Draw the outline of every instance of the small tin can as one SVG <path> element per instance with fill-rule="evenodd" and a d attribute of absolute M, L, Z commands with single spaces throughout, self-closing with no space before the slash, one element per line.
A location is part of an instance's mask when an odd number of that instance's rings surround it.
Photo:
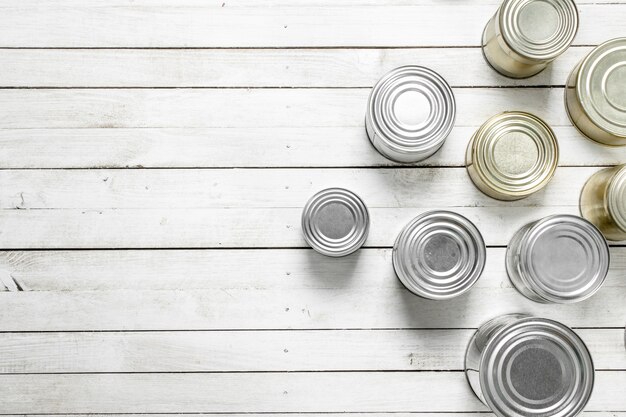
<path fill-rule="evenodd" d="M 481 401 L 490 408 L 495 415 L 501 417 L 572 417 L 578 415 L 585 407 L 592 393 L 594 382 L 594 368 L 591 356 L 584 342 L 568 327 L 555 321 L 518 314 L 497 317 L 481 326 L 471 339 L 465 357 L 465 371 L 470 386 Z"/>
<path fill-rule="evenodd" d="M 486 258 L 486 248 L 480 232 L 468 219 L 456 213 L 445 211 L 431 211 L 418 216 L 407 225 L 398 236 L 393 249 L 393 265 L 397 276 L 407 289 L 417 295 L 427 299 L 440 300 L 450 299 L 466 292 L 475 284 L 484 269 Z"/>
<path fill-rule="evenodd" d="M 626 38 L 617 38 L 604 43 L 592 50 L 573 70 L 568 79 L 565 91 L 565 101 L 568 114 L 572 122 L 578 129 L 582 133 L 589 138 L 605 145 L 618 146 L 626 146 Z"/>
<path fill-rule="evenodd" d="M 507 249 L 506 256 L 506 268 L 509 278 L 521 294 L 534 301 L 544 303 L 572 303 L 584 300 L 590 297 L 600 289 L 608 273 L 610 258 L 608 245 L 601 233 L 594 225 L 580 217 L 568 215 L 553 215 L 526 225 L 515 234 Z"/>
<path fill-rule="evenodd" d="M 455 100 L 451 88 L 441 76 L 428 68 L 417 66 L 405 66 L 393 70 L 382 77 L 374 87 L 369 96 L 365 121 L 367 134 L 372 144 L 383 156 L 396 162 L 409 163 L 421 161 L 434 154 L 442 145 L 453 127 L 455 116 Z"/>
<path fill-rule="evenodd" d="M 626 240 L 626 164 L 608 168 L 606 168 L 592 175 L 583 188 L 580 200 L 581 215 L 595 225 L 604 235 L 607 239 L 615 241 Z"/>
<path fill-rule="evenodd" d="M 487 24 L 483 32 L 482 43 L 483 54 L 490 65 L 501 74 L 513 78 L 525 78 L 535 75 L 544 69 L 570 46 L 578 29 L 578 13 L 574 0 L 504 0 L 496 13 Z"/>
<path fill-rule="evenodd" d="M 523 112 L 505 112 L 492 117 L 477 130 L 469 142 L 466 154 L 466 164 L 469 175 L 476 186 L 484 193 L 495 199 L 504 200 L 516 200 L 524 198 L 542 189 L 552 178 L 557 167 L 559 151 L 556 136 L 548 125 L 536 116 Z"/>
<path fill-rule="evenodd" d="M 359 249 L 364 243 L 367 237 L 369 229 L 369 215 L 366 206 L 358 196 L 350 191 L 339 188 L 330 188 L 317 193 L 306 203 L 302 215 L 302 228 L 305 240 L 313 249 L 322 254 L 333 257 L 339 257 L 348 255 Z"/>

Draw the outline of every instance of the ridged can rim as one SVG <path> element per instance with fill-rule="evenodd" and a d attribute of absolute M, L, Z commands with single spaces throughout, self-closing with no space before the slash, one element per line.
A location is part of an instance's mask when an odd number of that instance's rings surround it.
<path fill-rule="evenodd" d="M 607 191 L 607 207 L 610 214 L 618 227 L 626 232 L 626 164 L 623 164 L 610 180 Z"/>
<path fill-rule="evenodd" d="M 492 116 L 475 132 L 470 143 L 471 149 L 471 162 L 475 167 L 480 179 L 491 189 L 499 193 L 511 196 L 522 197 L 527 196 L 543 188 L 553 176 L 558 165 L 559 148 L 557 139 L 551 128 L 542 120 L 536 116 L 526 112 L 516 111 L 509 111 Z M 516 166 L 515 171 L 509 169 Z M 518 158 L 514 162 L 511 158 Z"/>
<path fill-rule="evenodd" d="M 576 96 L 586 115 L 597 127 L 619 138 L 626 138 L 626 37 L 612 39 L 601 44 L 592 50 L 580 63 L 576 80 Z"/>
<path fill-rule="evenodd" d="M 367 238 L 369 230 L 369 214 L 366 206 L 359 196 L 351 191 L 341 188 L 329 188 L 319 192 L 310 198 L 303 209 L 301 222 L 304 237 L 307 243 L 316 251 L 326 256 L 339 257 L 348 255 L 356 251 L 363 245 Z M 333 213 L 325 213 L 323 209 L 327 209 L 334 204 L 352 217 L 348 221 L 351 229 L 345 235 L 338 237 L 328 236 L 329 232 L 325 234 L 321 223 L 325 221 L 333 222 L 338 219 L 328 218 Z M 345 222 L 345 217 L 339 220 Z"/>
<path fill-rule="evenodd" d="M 582 301 L 591 297 L 602 287 L 608 273 L 610 262 L 610 255 L 608 243 L 600 231 L 590 222 L 580 217 L 571 215 L 551 215 L 528 225 L 520 230 L 507 249 L 506 264 L 508 273 L 520 279 L 525 287 L 545 302 L 560 303 L 572 303 Z M 525 289 L 519 289 L 523 294 Z M 512 280 L 517 287 L 516 280 Z"/>
<path fill-rule="evenodd" d="M 559 322 L 543 318 L 525 317 L 505 325 L 489 338 L 481 357 L 479 375 L 480 384 L 487 404 L 495 414 L 501 417 L 573 417 L 580 413 L 586 405 L 592 393 L 594 384 L 594 367 L 591 355 L 586 345 L 574 331 Z M 538 380 L 538 376 L 524 374 L 523 370 L 519 370 L 515 362 L 524 354 L 532 353 L 536 355 L 539 351 L 552 355 L 552 360 L 556 361 L 560 367 L 562 374 L 560 391 L 542 400 L 525 397 L 519 390 L 520 383 L 533 383 L 533 376 Z M 531 381 L 518 381 L 520 375 L 516 372 L 522 372 L 521 377 L 528 377 Z M 544 372 L 550 372 L 553 368 L 547 365 Z M 541 375 L 539 383 L 543 382 L 545 375 Z"/>
<path fill-rule="evenodd" d="M 550 61 L 562 54 L 572 43 L 578 30 L 579 21 L 577 8 L 573 0 L 505 0 L 499 10 L 499 24 L 503 39 L 511 49 L 524 58 L 540 61 Z M 529 8 L 539 8 L 544 9 L 533 11 Z M 543 19 L 540 23 L 538 26 L 538 19 Z M 544 33 L 548 28 L 550 33 Z M 527 25 L 536 25 L 531 28 Z"/>
<path fill-rule="evenodd" d="M 454 95 L 450 86 L 439 74 L 429 68 L 413 65 L 396 68 L 384 75 L 376 84 L 369 95 L 365 120 L 368 136 L 373 145 L 384 157 L 399 162 L 418 162 L 432 155 L 442 146 L 453 127 L 456 111 Z M 414 110 L 422 111 L 417 120 L 406 121 L 419 112 Z"/>
<path fill-rule="evenodd" d="M 486 247 L 481 234 L 474 224 L 466 218 L 456 213 L 447 211 L 429 211 L 418 216 L 405 226 L 395 241 L 392 258 L 396 274 L 405 287 L 415 294 L 428 299 L 443 300 L 458 296 L 468 291 L 478 280 L 485 266 L 486 256 Z"/>

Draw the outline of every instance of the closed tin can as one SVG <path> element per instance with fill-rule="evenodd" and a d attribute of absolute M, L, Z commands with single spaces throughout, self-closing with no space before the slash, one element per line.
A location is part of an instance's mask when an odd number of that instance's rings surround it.
<path fill-rule="evenodd" d="M 518 314 L 497 317 L 481 326 L 471 339 L 466 355 L 465 370 L 468 382 L 479 399 L 491 409 L 494 414 L 500 417 L 572 417 L 578 415 L 585 407 L 592 393 L 594 382 L 594 368 L 591 356 L 583 341 L 568 327 L 555 321 Z"/>
<path fill-rule="evenodd" d="M 573 0 L 505 0 L 487 24 L 483 32 L 482 43 L 483 54 L 490 65 L 497 71 L 503 75 L 514 78 L 525 78 L 535 75 L 544 69 L 570 46 L 578 29 L 578 12 Z"/>
<path fill-rule="evenodd" d="M 626 146 L 626 38 L 617 38 L 604 43 L 594 49 L 575 67 L 568 79 L 565 91 L 565 99 L 567 111 L 572 122 L 585 136 L 600 143 L 615 146 Z"/>
<path fill-rule="evenodd" d="M 572 303 L 584 300 L 590 297 L 600 289 L 608 273 L 610 258 L 608 245 L 601 233 L 594 225 L 580 217 L 568 215 L 553 215 L 526 225 L 515 234 L 507 249 L 506 256 L 506 268 L 509 277 L 518 291 L 530 299 L 542 303 Z"/>
<path fill-rule="evenodd" d="M 424 160 L 436 152 L 442 145 L 453 127 L 455 116 L 455 101 L 451 88 L 441 76 L 428 68 L 417 66 L 405 66 L 393 70 L 381 78 L 374 87 L 369 96 L 365 120 L 367 134 L 374 147 L 385 157 L 397 162 L 409 163 Z"/>
<path fill-rule="evenodd" d="M 330 188 L 317 193 L 306 203 L 302 215 L 302 228 L 305 240 L 313 249 L 322 254 L 333 257 L 338 257 L 348 255 L 359 249 L 366 240 L 369 229 L 369 215 L 366 206 L 358 196 L 350 191 L 339 188 Z"/>
<path fill-rule="evenodd" d="M 626 164 L 608 168 L 606 168 L 592 175 L 583 188 L 580 200 L 581 215 L 595 225 L 604 235 L 607 239 L 615 241 L 626 240 Z"/>
<path fill-rule="evenodd" d="M 398 277 L 407 289 L 419 296 L 435 300 L 443 300 L 453 298 L 466 292 L 475 284 L 484 269 L 486 257 L 486 248 L 480 232 L 468 219 L 456 213 L 445 211 L 431 211 L 418 216 L 407 225 L 398 236 L 393 249 L 393 266 Z"/>
<path fill-rule="evenodd" d="M 524 198 L 542 189 L 552 179 L 558 164 L 558 142 L 551 128 L 539 118 L 529 113 L 515 111 L 502 113 L 492 117 L 477 130 L 469 142 L 466 154 L 466 163 L 468 172 L 473 182 L 483 193 L 500 200 L 516 200 Z"/>

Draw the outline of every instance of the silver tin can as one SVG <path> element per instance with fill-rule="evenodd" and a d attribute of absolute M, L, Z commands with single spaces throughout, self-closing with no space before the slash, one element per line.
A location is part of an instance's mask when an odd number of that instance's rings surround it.
<path fill-rule="evenodd" d="M 615 241 L 626 240 L 626 164 L 600 170 L 590 177 L 584 186 L 581 193 L 580 204 L 580 208 L 582 216 L 597 226 L 607 239 Z"/>
<path fill-rule="evenodd" d="M 515 234 L 507 249 L 506 256 L 506 267 L 509 278 L 520 293 L 532 300 L 543 303 L 572 303 L 588 299 L 601 288 L 609 269 L 610 258 L 608 245 L 601 233 L 594 225 L 580 217 L 568 215 L 553 215 L 526 225 Z"/>
<path fill-rule="evenodd" d="M 453 127 L 455 116 L 455 101 L 451 88 L 441 76 L 428 68 L 417 66 L 405 66 L 393 70 L 381 78 L 370 93 L 365 120 L 367 134 L 372 144 L 383 156 L 396 162 L 409 163 L 421 161 L 435 153 L 442 145 Z"/>
<path fill-rule="evenodd" d="M 466 353 L 465 370 L 468 381 L 478 398 L 499 417 L 572 417 L 578 415 L 585 407 L 592 393 L 594 382 L 594 368 L 591 356 L 583 341 L 568 326 L 549 320 L 517 314 L 498 317 L 481 326 L 472 338 Z"/>
<path fill-rule="evenodd" d="M 398 236 L 393 249 L 393 265 L 397 276 L 407 289 L 417 295 L 428 299 L 443 300 L 458 296 L 469 290 L 476 282 L 484 269 L 486 258 L 486 247 L 480 232 L 468 219 L 456 213 L 445 211 L 431 211 L 418 216 L 407 225 Z"/>
<path fill-rule="evenodd" d="M 302 215 L 302 228 L 305 240 L 313 249 L 322 254 L 333 257 L 339 257 L 348 255 L 359 249 L 365 243 L 369 230 L 369 216 L 367 208 L 361 199 L 355 194 L 350 191 L 339 188 L 330 188 L 317 193 L 306 203 Z"/>
<path fill-rule="evenodd" d="M 573 70 L 568 79 L 565 91 L 565 99 L 567 112 L 572 122 L 578 129 L 582 133 L 589 138 L 605 145 L 626 146 L 626 38 L 617 38 L 604 43 L 592 50 Z"/>
<path fill-rule="evenodd" d="M 487 24 L 483 32 L 482 43 L 483 54 L 490 65 L 497 71 L 503 75 L 514 78 L 525 78 L 535 75 L 544 69 L 570 46 L 578 29 L 578 13 L 574 0 L 505 0 Z"/>

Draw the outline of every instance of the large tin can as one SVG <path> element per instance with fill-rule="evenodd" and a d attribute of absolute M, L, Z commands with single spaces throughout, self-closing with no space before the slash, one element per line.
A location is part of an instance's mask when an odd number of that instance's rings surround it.
<path fill-rule="evenodd" d="M 465 370 L 468 381 L 478 398 L 500 417 L 574 417 L 584 409 L 592 393 L 594 382 L 594 369 L 591 356 L 583 341 L 568 327 L 555 321 L 518 314 L 497 317 L 481 326 L 472 338 L 466 353 Z"/>
<path fill-rule="evenodd" d="M 532 76 L 545 69 L 547 65 L 564 52 L 571 44 L 576 34 L 578 27 L 578 12 L 573 0 L 505 0 L 487 24 L 484 30 L 482 40 L 482 50 L 487 61 L 498 72 L 506 76 L 514 78 L 524 78 Z"/>
<path fill-rule="evenodd" d="M 494 198 L 502 200 L 516 200 L 527 197 L 543 188 L 552 179 L 558 164 L 558 142 L 551 128 L 539 118 L 531 114 L 523 112 L 505 112 L 492 117 L 475 132 L 469 143 L 466 154 L 466 163 L 468 172 L 475 185 L 484 193 Z"/>
<path fill-rule="evenodd" d="M 361 247 L 367 238 L 369 227 L 369 215 L 366 206 L 358 196 L 350 191 L 339 188 L 332 188 L 321 191 L 313 196 L 305 205 L 302 215 L 302 228 L 305 240 L 311 247 L 321 254 L 333 257 L 345 256 L 352 253 Z"/>
<path fill-rule="evenodd" d="M 626 164 L 608 168 L 606 168 L 592 175 L 583 188 L 580 200 L 581 215 L 595 225 L 604 235 L 607 239 L 617 241 L 626 240 Z"/>
<path fill-rule="evenodd" d="M 418 216 L 407 225 L 398 236 L 393 249 L 393 266 L 398 277 L 407 289 L 419 296 L 435 300 L 443 300 L 453 298 L 466 292 L 475 284 L 484 269 L 486 257 L 486 248 L 480 232 L 468 219 L 456 213 L 445 211 L 431 211 Z"/>
<path fill-rule="evenodd" d="M 608 245 L 601 233 L 594 225 L 580 217 L 568 215 L 553 215 L 526 225 L 515 234 L 507 249 L 506 258 L 506 267 L 508 275 L 515 287 L 529 299 L 544 303 L 572 303 L 584 300 L 590 297 L 600 289 L 608 273 L 610 258 Z"/>
<path fill-rule="evenodd" d="M 626 146 L 626 38 L 617 38 L 604 43 L 592 50 L 573 70 L 568 79 L 565 91 L 565 99 L 567 111 L 572 122 L 584 135 L 600 143 L 615 146 Z"/>
<path fill-rule="evenodd" d="M 365 120 L 367 134 L 374 147 L 385 157 L 397 162 L 410 163 L 424 160 L 436 152 L 442 145 L 453 127 L 455 116 L 455 101 L 451 88 L 441 76 L 428 68 L 417 66 L 405 66 L 393 70 L 382 77 L 374 87 L 369 96 Z"/>

